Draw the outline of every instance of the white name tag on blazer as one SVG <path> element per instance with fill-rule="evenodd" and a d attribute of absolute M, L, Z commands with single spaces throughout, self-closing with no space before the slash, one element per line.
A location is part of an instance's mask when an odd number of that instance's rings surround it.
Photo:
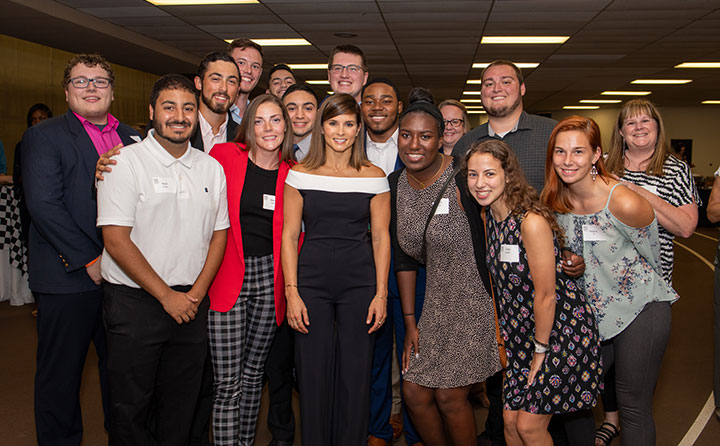
<path fill-rule="evenodd" d="M 583 235 L 583 241 L 606 241 L 607 239 L 606 235 L 602 231 L 600 227 L 593 225 L 582 225 Z"/>
<path fill-rule="evenodd" d="M 642 185 L 641 187 L 652 193 L 656 195 L 658 195 L 658 191 L 656 186 L 648 185 Z"/>
<path fill-rule="evenodd" d="M 263 209 L 268 210 L 274 211 L 275 209 L 275 195 L 263 194 Z"/>
<path fill-rule="evenodd" d="M 449 214 L 449 199 L 447 198 L 441 198 L 439 203 L 436 209 L 435 215 L 448 214 Z"/>
<path fill-rule="evenodd" d="M 519 263 L 519 249 L 518 245 L 514 245 L 502 244 L 500 248 L 500 261 L 510 263 Z"/>
<path fill-rule="evenodd" d="M 170 177 L 153 177 L 152 180 L 154 191 L 157 193 L 176 193 L 177 187 L 174 179 Z"/>

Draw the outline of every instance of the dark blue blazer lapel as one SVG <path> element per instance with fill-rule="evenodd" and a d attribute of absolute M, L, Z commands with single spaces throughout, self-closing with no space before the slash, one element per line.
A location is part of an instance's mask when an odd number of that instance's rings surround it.
<path fill-rule="evenodd" d="M 85 166 L 85 169 L 82 169 L 85 175 L 94 176 L 95 168 L 99 156 L 93 143 L 82 124 L 72 111 L 68 110 L 65 116 L 69 131 L 73 136 L 75 146 L 80 158 Z M 87 190 L 91 197 L 94 193 L 93 190 Z"/>

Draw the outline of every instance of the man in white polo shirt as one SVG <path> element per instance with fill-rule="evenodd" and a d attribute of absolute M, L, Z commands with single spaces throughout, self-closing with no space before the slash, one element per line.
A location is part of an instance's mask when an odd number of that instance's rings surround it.
<path fill-rule="evenodd" d="M 172 74 L 161 77 L 154 85 L 150 99 L 150 116 L 154 127 L 142 142 L 127 147 L 116 157 L 117 163 L 98 185 L 98 226 L 102 228 L 105 245 L 102 261 L 102 276 L 106 280 L 103 307 L 103 316 L 108 342 L 108 367 L 111 395 L 110 445 L 162 444 L 173 445 L 187 444 L 207 350 L 207 316 L 209 301 L 205 296 L 223 257 L 229 223 L 226 195 L 226 182 L 221 166 L 207 154 L 192 148 L 188 141 L 197 125 L 198 98 L 191 82 L 183 76 Z"/>

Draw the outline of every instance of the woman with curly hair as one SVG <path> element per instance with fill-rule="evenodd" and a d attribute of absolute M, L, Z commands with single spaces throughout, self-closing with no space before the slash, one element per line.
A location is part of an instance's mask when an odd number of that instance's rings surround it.
<path fill-rule="evenodd" d="M 581 287 L 562 270 L 560 252 L 563 233 L 551 210 L 540 202 L 537 192 L 528 184 L 510 147 L 502 141 L 492 139 L 472 146 L 465 159 L 465 169 L 470 193 L 484 209 L 487 238 L 487 265 L 498 291 L 499 321 L 507 352 L 508 361 L 505 373 L 503 394 L 505 435 L 508 445 L 549 445 L 553 442 L 546 428 L 552 415 L 584 411 L 590 422 L 582 444 L 592 443 L 593 427 L 591 411 L 600 389 L 600 345 L 594 314 Z"/>

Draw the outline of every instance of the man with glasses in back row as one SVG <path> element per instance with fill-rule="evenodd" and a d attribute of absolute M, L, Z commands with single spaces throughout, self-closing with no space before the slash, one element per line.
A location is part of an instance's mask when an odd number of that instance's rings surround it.
<path fill-rule="evenodd" d="M 332 51 L 329 57 L 328 72 L 328 78 L 332 91 L 336 94 L 345 93 L 350 95 L 355 99 L 357 103 L 361 103 L 361 92 L 368 79 L 367 62 L 363 52 L 357 47 L 353 45 L 338 45 Z"/>
<path fill-rule="evenodd" d="M 38 445 L 80 445 L 83 433 L 79 399 L 80 383 L 89 345 L 93 341 L 99 360 L 100 384 L 107 429 L 110 410 L 106 371 L 106 343 L 101 318 L 103 292 L 101 287 L 100 258 L 103 248 L 102 238 L 96 226 L 97 209 L 93 186 L 95 166 L 98 156 L 116 146 L 132 144 L 141 138 L 131 127 L 120 123 L 109 111 L 114 95 L 114 74 L 107 60 L 96 54 L 82 54 L 73 58 L 66 66 L 62 83 L 69 109 L 64 115 L 49 119 L 27 130 L 23 138 L 22 173 L 26 202 L 32 220 L 29 239 L 29 281 L 38 303 L 37 331 L 38 339 L 35 384 L 35 417 Z"/>

